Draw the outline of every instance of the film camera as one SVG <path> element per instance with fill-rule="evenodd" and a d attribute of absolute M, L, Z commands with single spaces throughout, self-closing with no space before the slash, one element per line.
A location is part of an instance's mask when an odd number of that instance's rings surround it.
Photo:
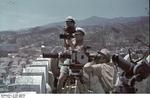
<path fill-rule="evenodd" d="M 84 46 L 83 49 L 82 53 L 81 51 L 71 50 L 69 51 L 71 52 L 67 52 L 55 53 L 43 53 L 43 57 L 46 58 L 61 58 L 68 59 L 66 58 L 71 59 L 73 59 L 71 60 L 75 63 L 87 64 L 85 63 L 90 62 L 94 60 L 94 61 L 99 60 L 104 56 L 100 54 L 102 53 L 100 51 L 96 52 L 92 51 L 94 52 L 91 51 L 87 51 L 92 48 L 89 46 Z"/>
<path fill-rule="evenodd" d="M 118 55 L 113 55 L 112 59 L 113 61 L 113 62 L 117 63 L 117 66 L 122 69 L 125 73 L 125 77 L 129 79 L 133 77 L 134 75 L 138 75 L 137 80 L 139 82 L 148 77 L 148 76 L 150 72 L 150 70 L 148 69 L 150 69 L 147 62 L 143 61 L 138 64 L 135 65 L 125 60 Z"/>
<path fill-rule="evenodd" d="M 87 54 L 83 52 L 73 51 L 70 52 L 72 53 L 64 53 L 66 52 L 62 53 L 52 53 L 44 54 L 43 52 L 43 57 L 46 58 L 58 58 L 71 59 L 72 63 L 77 64 L 83 64 L 87 63 L 89 59 Z"/>
<path fill-rule="evenodd" d="M 115 89 L 115 93 L 134 93 L 138 90 L 133 86 L 135 86 L 135 82 L 140 82 L 144 79 L 145 79 L 149 76 L 150 72 L 150 68 L 148 64 L 149 63 L 144 60 L 139 59 L 141 60 L 140 63 L 138 59 L 139 64 L 138 62 L 137 64 L 137 61 L 132 62 L 134 61 L 130 58 L 132 57 L 129 58 L 131 59 L 130 62 L 126 60 L 119 56 L 119 55 L 116 54 L 112 56 L 112 60 L 115 64 L 115 65 L 123 70 L 122 74 L 120 74 L 122 75 L 118 77 L 121 84 L 117 84 Z"/>

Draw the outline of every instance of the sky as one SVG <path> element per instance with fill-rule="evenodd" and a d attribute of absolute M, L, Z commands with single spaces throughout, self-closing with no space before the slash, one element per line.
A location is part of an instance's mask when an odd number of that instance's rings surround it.
<path fill-rule="evenodd" d="M 67 16 L 73 16 L 75 19 L 80 20 L 85 19 L 92 16 L 96 16 L 109 18 L 120 17 L 128 17 L 145 16 L 149 15 L 149 0 L 0 0 L 0 31 L 5 30 L 16 30 L 31 27 L 38 26 L 61 21 L 64 21 Z"/>

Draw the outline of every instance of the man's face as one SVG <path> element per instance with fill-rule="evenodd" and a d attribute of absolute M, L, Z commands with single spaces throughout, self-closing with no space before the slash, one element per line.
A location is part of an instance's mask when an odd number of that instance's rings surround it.
<path fill-rule="evenodd" d="M 74 33 L 75 31 L 75 23 L 72 21 L 66 21 L 66 24 L 65 31 L 69 33 Z"/>
<path fill-rule="evenodd" d="M 108 57 L 107 57 L 103 55 L 99 55 L 99 57 L 95 60 L 97 64 L 106 63 L 108 62 Z"/>
<path fill-rule="evenodd" d="M 66 21 L 66 26 L 69 27 L 74 27 L 75 25 L 75 23 L 71 21 Z"/>
<path fill-rule="evenodd" d="M 106 61 L 106 59 L 102 56 L 101 55 L 99 59 L 96 59 L 96 61 L 98 64 L 101 63 L 105 63 Z"/>

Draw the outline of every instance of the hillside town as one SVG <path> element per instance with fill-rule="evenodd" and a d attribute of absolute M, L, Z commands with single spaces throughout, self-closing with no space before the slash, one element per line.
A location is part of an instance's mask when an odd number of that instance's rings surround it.
<path fill-rule="evenodd" d="M 47 54 L 52 53 L 58 53 L 63 51 L 63 40 L 58 37 L 63 32 L 61 27 L 62 23 L 53 24 L 49 25 L 36 27 L 24 30 L 12 31 L 1 31 L 0 34 L 0 93 L 23 92 L 29 93 L 46 94 L 56 93 L 56 79 L 55 74 L 53 71 L 53 58 L 49 57 L 43 57 L 43 53 Z M 79 26 L 80 25 L 86 29 L 87 33 L 85 37 L 85 46 L 90 45 L 89 53 L 96 53 L 100 49 L 104 47 L 110 50 L 111 54 L 119 54 L 123 58 L 129 53 L 129 49 L 132 48 L 132 52 L 134 52 L 142 54 L 149 50 L 149 17 L 137 17 L 135 22 L 135 18 L 131 18 L 114 19 L 107 21 L 107 18 L 103 23 L 100 18 L 95 16 L 79 22 Z M 102 86 L 99 82 L 98 77 L 92 75 L 91 79 L 93 81 L 89 80 L 90 89 L 86 92 L 81 93 L 106 93 Z M 135 86 L 137 89 L 137 93 L 150 93 L 150 76 L 146 76 L 146 78 L 142 81 L 135 84 Z M 94 24 L 89 25 L 85 25 L 85 23 L 97 20 Z M 125 22 L 128 20 L 129 19 L 129 22 Z M 73 85 L 71 89 L 74 87 Z M 134 24 L 134 29 L 133 27 Z"/>

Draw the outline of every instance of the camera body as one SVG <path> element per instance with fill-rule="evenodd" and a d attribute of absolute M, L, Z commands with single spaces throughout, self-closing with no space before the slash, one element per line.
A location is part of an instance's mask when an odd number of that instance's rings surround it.
<path fill-rule="evenodd" d="M 66 52 L 60 53 L 43 53 L 43 58 L 56 58 L 71 59 L 72 61 L 72 63 L 79 64 L 83 64 L 83 65 L 87 63 L 87 62 L 96 61 L 100 59 L 102 57 L 100 55 L 88 53 L 89 52 L 83 52 L 73 51 L 70 53 L 64 53 Z"/>
<path fill-rule="evenodd" d="M 71 59 L 71 54 L 67 53 L 61 53 L 63 54 L 55 53 L 43 53 L 43 58 L 63 58 L 68 59 L 66 58 Z"/>
<path fill-rule="evenodd" d="M 134 87 L 135 83 L 136 82 L 140 82 L 144 79 L 145 79 L 149 76 L 150 72 L 150 69 L 147 62 L 143 61 L 139 63 L 135 64 L 132 63 L 122 58 L 118 55 L 113 55 L 112 57 L 112 61 L 113 61 L 115 65 L 123 70 L 123 72 L 118 78 L 121 84 L 119 84 L 116 82 L 115 94 L 116 93 L 134 93 L 138 90 Z"/>
<path fill-rule="evenodd" d="M 73 34 L 65 33 L 67 34 L 60 34 L 59 38 L 60 36 L 60 39 L 69 39 L 74 38 Z"/>
<path fill-rule="evenodd" d="M 70 53 L 53 53 L 43 54 L 43 57 L 46 58 L 60 58 L 67 59 L 71 59 L 72 63 L 75 64 L 83 64 L 83 65 L 87 63 L 89 60 L 89 58 L 87 54 L 83 52 L 73 51 Z"/>
<path fill-rule="evenodd" d="M 136 75 L 138 75 L 140 78 L 141 79 L 137 81 L 139 82 L 143 80 L 143 79 L 147 78 L 150 73 L 150 69 L 148 65 L 149 64 L 144 61 L 141 62 L 135 65 L 135 64 L 129 62 L 117 55 L 113 55 L 112 59 L 115 64 L 125 72 L 125 77 L 129 79 Z"/>

